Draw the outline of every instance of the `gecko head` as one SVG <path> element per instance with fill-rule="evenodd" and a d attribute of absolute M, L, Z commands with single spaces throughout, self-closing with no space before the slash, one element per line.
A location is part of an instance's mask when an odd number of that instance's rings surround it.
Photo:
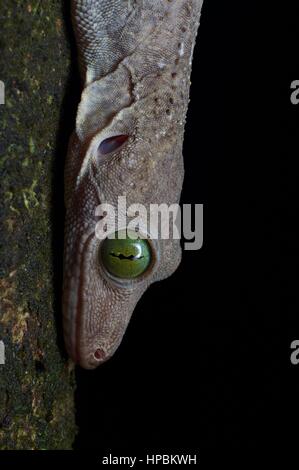
<path fill-rule="evenodd" d="M 179 203 L 183 177 L 182 143 L 183 139 L 182 115 L 182 105 L 176 104 L 164 83 L 157 83 L 157 78 L 135 89 L 135 99 L 132 99 L 128 73 L 127 69 L 121 66 L 110 75 L 87 86 L 83 92 L 77 116 L 76 131 L 70 142 L 67 160 L 65 183 L 66 191 L 66 213 L 63 302 L 65 339 L 68 352 L 72 359 L 83 367 L 93 369 L 111 357 L 119 346 L 137 302 L 151 284 L 169 276 L 176 270 L 181 258 L 180 240 L 172 237 L 154 237 L 147 225 L 151 204 L 164 204 L 168 206 Z M 109 234 L 125 228 L 132 216 L 129 209 L 135 204 L 143 206 L 147 213 L 139 215 L 141 239 L 133 242 L 127 235 L 124 240 L 109 241 L 97 236 L 96 227 L 103 215 L 96 217 L 96 209 L 99 205 L 108 204 L 118 208 L 119 197 L 126 195 L 126 211 L 117 210 L 114 229 L 108 230 Z M 120 216 L 125 216 L 125 226 L 119 226 Z M 109 226 L 109 215 L 105 220 Z"/>
<path fill-rule="evenodd" d="M 180 241 L 176 239 L 162 239 L 155 237 L 146 228 L 146 215 L 139 214 L 138 220 L 139 232 L 127 229 L 111 231 L 104 237 L 98 237 L 97 227 L 100 222 L 102 228 L 110 224 L 109 214 L 99 215 L 96 210 L 102 200 L 116 206 L 118 197 L 126 188 L 127 205 L 131 207 L 136 201 L 148 209 L 151 202 L 162 202 L 167 197 L 172 199 L 174 184 L 170 188 L 169 165 L 164 169 L 152 163 L 150 157 L 137 159 L 139 174 L 147 174 L 146 181 L 141 180 L 130 168 L 130 148 L 134 147 L 137 156 L 144 157 L 146 152 L 143 142 L 136 146 L 136 138 L 125 139 L 123 134 L 118 134 L 114 140 L 111 136 L 90 144 L 91 156 L 84 154 L 88 160 L 82 173 L 82 164 L 79 170 L 80 176 L 67 202 L 67 212 L 65 238 L 64 279 L 63 300 L 65 341 L 69 355 L 78 364 L 87 369 L 94 369 L 112 356 L 120 344 L 138 300 L 153 282 L 166 278 L 174 272 L 181 259 Z M 102 159 L 100 164 L 94 150 L 100 148 Z M 132 220 L 132 213 L 126 211 L 126 223 Z M 118 226 L 120 212 L 112 225 Z M 167 174 L 164 185 L 159 186 L 163 178 Z M 129 184 L 134 179 L 134 186 Z M 179 195 L 179 188 L 174 196 Z"/>

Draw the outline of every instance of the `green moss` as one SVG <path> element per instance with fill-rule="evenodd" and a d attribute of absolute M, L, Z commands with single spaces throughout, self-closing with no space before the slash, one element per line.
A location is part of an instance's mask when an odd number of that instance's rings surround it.
<path fill-rule="evenodd" d="M 0 339 L 5 342 L 6 362 L 0 374 L 0 449 L 66 449 L 71 447 L 75 432 L 73 399 L 74 379 L 57 345 L 57 328 L 55 318 L 62 314 L 54 311 L 53 260 L 52 246 L 53 228 L 53 162 L 55 157 L 56 139 L 65 85 L 67 80 L 70 54 L 64 28 L 60 1 L 45 2 L 41 1 L 7 0 L 2 7 L 0 22 L 2 36 L 0 60 L 1 79 L 5 84 L 5 105 L 0 106 L 0 149 L 1 205 L 0 214 L 2 225 L 0 249 L 0 307 Z"/>

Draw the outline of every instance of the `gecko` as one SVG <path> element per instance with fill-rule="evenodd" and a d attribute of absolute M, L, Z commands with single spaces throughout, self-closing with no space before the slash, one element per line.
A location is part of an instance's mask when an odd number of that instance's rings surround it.
<path fill-rule="evenodd" d="M 65 205 L 66 209 L 63 280 L 63 325 L 66 348 L 71 359 L 83 368 L 94 369 L 112 356 L 120 344 L 138 300 L 152 283 L 167 278 L 177 269 L 181 259 L 181 248 L 179 239 L 152 239 L 149 233 L 142 237 L 130 237 L 128 231 L 119 237 L 100 239 L 96 236 L 96 208 L 102 204 L 117 205 L 118 198 L 125 195 L 128 205 L 138 203 L 148 208 L 150 204 L 170 204 L 179 203 L 184 174 L 182 151 L 185 119 L 188 107 L 192 58 L 203 0 L 72 0 L 72 18 L 78 50 L 78 59 L 83 87 L 76 118 L 75 129 L 70 137 L 65 166 Z"/>

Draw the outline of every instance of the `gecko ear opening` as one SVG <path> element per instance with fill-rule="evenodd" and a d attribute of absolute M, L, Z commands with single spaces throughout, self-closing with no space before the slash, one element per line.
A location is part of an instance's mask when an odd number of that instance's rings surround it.
<path fill-rule="evenodd" d="M 119 135 L 113 136 L 103 140 L 98 147 L 98 156 L 102 156 L 101 155 L 105 156 L 121 148 L 126 141 L 127 141 L 129 137 L 130 136 L 121 134 L 122 135 Z"/>

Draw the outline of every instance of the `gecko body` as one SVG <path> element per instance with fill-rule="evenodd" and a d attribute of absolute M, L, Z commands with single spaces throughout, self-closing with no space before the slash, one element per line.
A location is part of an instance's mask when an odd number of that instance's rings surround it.
<path fill-rule="evenodd" d="M 128 205 L 139 203 L 148 208 L 150 204 L 173 204 L 179 202 L 184 172 L 182 153 L 184 126 L 188 103 L 192 55 L 199 22 L 202 0 L 74 0 L 72 4 L 73 21 L 78 47 L 83 89 L 76 120 L 76 127 L 70 139 L 65 171 L 65 201 L 66 209 L 63 298 L 64 333 L 67 350 L 72 359 L 83 367 L 92 369 L 112 356 L 120 343 L 136 304 L 149 285 L 172 274 L 180 263 L 181 251 L 179 239 L 149 240 L 145 242 L 115 244 L 99 240 L 94 233 L 97 220 L 95 216 L 96 207 L 104 203 L 117 206 L 118 197 L 125 195 Z"/>

